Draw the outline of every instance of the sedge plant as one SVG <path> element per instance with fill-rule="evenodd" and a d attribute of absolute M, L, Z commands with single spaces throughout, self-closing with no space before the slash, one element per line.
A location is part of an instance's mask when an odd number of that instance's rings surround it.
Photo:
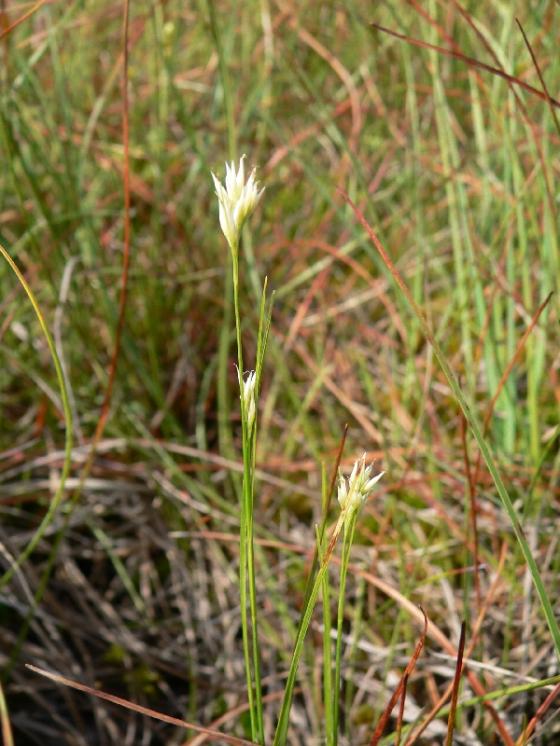
<path fill-rule="evenodd" d="M 383 476 L 384 471 L 372 476 L 372 466 L 365 466 L 365 453 L 354 465 L 348 481 L 340 474 L 338 490 L 338 500 L 341 511 L 339 519 L 343 527 L 343 537 L 337 612 L 337 630 L 335 652 L 335 665 L 333 694 L 331 702 L 325 701 L 325 709 L 331 708 L 332 731 L 326 734 L 328 745 L 337 746 L 338 726 L 341 669 L 342 629 L 344 614 L 346 583 L 350 552 L 353 541 L 359 511 L 377 482 Z"/>
<path fill-rule="evenodd" d="M 258 409 L 257 404 L 264 358 L 271 317 L 271 303 L 266 302 L 266 278 L 261 296 L 255 369 L 245 373 L 239 298 L 239 251 L 242 229 L 259 202 L 265 189 L 259 189 L 254 168 L 246 180 L 243 155 L 237 166 L 234 162 L 227 164 L 224 184 L 212 173 L 218 203 L 220 226 L 230 248 L 237 349 L 237 371 L 240 399 L 243 471 L 240 506 L 239 585 L 243 650 L 252 739 L 259 744 L 264 744 L 264 724 L 258 628 L 254 547 L 254 499 Z M 338 492 L 339 516 L 328 538 L 326 530 L 329 496 L 323 488 L 323 520 L 316 537 L 318 561 L 313 564 L 292 653 L 272 746 L 283 746 L 287 743 L 289 719 L 298 668 L 305 640 L 319 594 L 323 596 L 323 618 L 325 630 L 323 642 L 323 690 L 326 744 L 334 746 L 338 743 L 339 704 L 341 673 L 341 646 L 347 571 L 358 516 L 362 506 L 383 473 L 372 474 L 372 466 L 366 466 L 365 453 L 354 465 L 348 479 L 339 474 Z M 343 538 L 338 594 L 336 636 L 334 661 L 331 649 L 330 591 L 328 571 L 336 544 L 341 534 Z"/>
<path fill-rule="evenodd" d="M 330 594 L 325 592 L 330 561 L 339 537 L 343 533 L 343 552 L 341 562 L 339 592 L 337 630 L 334 676 L 332 671 L 330 650 L 323 658 L 323 681 L 325 706 L 326 740 L 328 744 L 336 744 L 338 739 L 338 722 L 341 649 L 340 645 L 344 610 L 344 595 L 350 548 L 353 540 L 357 518 L 361 508 L 377 481 L 383 476 L 383 471 L 372 477 L 372 466 L 365 466 L 365 455 L 354 464 L 348 481 L 341 473 L 339 477 L 338 498 L 340 512 L 328 542 L 325 547 L 321 529 L 317 533 L 317 549 L 320 560 L 309 594 L 307 594 L 293 650 L 273 745 L 282 746 L 287 742 L 289 717 L 298 667 L 303 649 L 303 644 L 310 625 L 315 604 L 321 589 L 323 589 L 323 605 L 327 603 Z"/>
<path fill-rule="evenodd" d="M 262 197 L 264 189 L 259 190 L 254 168 L 246 181 L 243 155 L 237 168 L 234 162 L 226 165 L 225 185 L 212 173 L 213 180 L 219 204 L 219 223 L 230 249 L 237 348 L 237 364 L 241 411 L 243 470 L 240 515 L 239 587 L 244 661 L 250 714 L 252 740 L 264 745 L 264 728 L 257 616 L 254 550 L 253 510 L 257 420 L 256 404 L 260 382 L 262 363 L 270 321 L 270 309 L 266 314 L 266 279 L 262 294 L 255 370 L 245 376 L 239 304 L 239 250 L 242 228 Z"/>

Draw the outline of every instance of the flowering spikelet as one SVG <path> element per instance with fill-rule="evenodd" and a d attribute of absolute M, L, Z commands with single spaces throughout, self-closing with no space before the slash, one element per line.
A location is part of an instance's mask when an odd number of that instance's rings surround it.
<path fill-rule="evenodd" d="M 348 514 L 359 509 L 365 501 L 374 486 L 383 475 L 384 471 L 372 477 L 372 466 L 365 466 L 365 452 L 362 457 L 355 462 L 351 474 L 347 480 L 341 473 L 339 477 L 338 498 L 342 514 Z"/>
<path fill-rule="evenodd" d="M 244 379 L 242 374 L 238 371 L 242 407 L 246 418 L 249 434 L 251 431 L 255 420 L 256 412 L 255 394 L 256 380 L 256 375 L 255 371 L 251 371 L 248 375 L 246 380 Z"/>
<path fill-rule="evenodd" d="M 219 214 L 220 226 L 233 253 L 237 252 L 241 230 L 244 223 L 254 210 L 264 192 L 264 188 L 259 190 L 258 183 L 255 179 L 255 170 L 254 168 L 245 183 L 245 175 L 244 164 L 245 154 L 240 159 L 237 171 L 234 162 L 226 163 L 225 187 L 212 172 L 212 177 L 219 202 Z"/>

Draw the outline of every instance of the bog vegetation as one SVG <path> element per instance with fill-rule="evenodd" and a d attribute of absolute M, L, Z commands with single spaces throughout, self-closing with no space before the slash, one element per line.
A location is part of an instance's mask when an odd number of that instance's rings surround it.
<path fill-rule="evenodd" d="M 0 6 L 0 558 L 0 720 L 5 744 L 426 744 L 557 744 L 560 638 L 558 601 L 560 465 L 559 227 L 560 61 L 557 52 L 558 5 L 540 0 L 529 4 L 440 2 L 332 3 L 255 0 L 246 3 L 79 0 L 30 3 L 8 0 Z"/>

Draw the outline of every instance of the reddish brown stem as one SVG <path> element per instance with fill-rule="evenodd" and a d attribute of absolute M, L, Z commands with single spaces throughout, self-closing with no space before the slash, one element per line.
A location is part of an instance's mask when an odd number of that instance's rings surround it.
<path fill-rule="evenodd" d="M 463 670 L 463 658 L 465 643 L 465 637 L 466 625 L 463 621 L 461 628 L 459 644 L 458 648 L 455 674 L 453 684 L 450 710 L 448 718 L 448 730 L 446 740 L 446 746 L 452 746 L 453 734 L 455 725 L 459 688 L 461 678 Z"/>
<path fill-rule="evenodd" d="M 392 712 L 401 694 L 404 708 L 404 692 L 408 679 L 414 668 L 424 646 L 427 634 L 428 624 L 428 619 L 423 609 L 419 607 L 424 617 L 424 627 L 413 654 L 407 665 L 399 683 L 392 695 L 375 729 L 370 742 L 370 746 L 375 746 L 379 743 Z"/>

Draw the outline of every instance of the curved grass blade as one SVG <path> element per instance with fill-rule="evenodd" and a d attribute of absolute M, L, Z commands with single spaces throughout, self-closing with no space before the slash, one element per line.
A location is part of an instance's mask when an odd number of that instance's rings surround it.
<path fill-rule="evenodd" d="M 26 561 L 36 548 L 44 535 L 54 516 L 63 498 L 67 478 L 70 472 L 73 441 L 73 424 L 68 392 L 62 366 L 46 322 L 33 291 L 7 250 L 0 243 L 0 253 L 7 263 L 26 293 L 34 311 L 46 341 L 55 369 L 61 397 L 65 427 L 65 443 L 64 458 L 60 480 L 52 500 L 44 516 L 28 544 L 15 560 L 12 565 L 0 578 L 0 588 L 4 587 L 12 578 L 16 570 Z"/>

